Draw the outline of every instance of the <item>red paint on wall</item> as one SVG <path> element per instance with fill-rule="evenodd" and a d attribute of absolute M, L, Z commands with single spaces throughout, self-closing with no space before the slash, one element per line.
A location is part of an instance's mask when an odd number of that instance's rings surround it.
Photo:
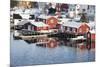
<path fill-rule="evenodd" d="M 91 35 L 91 39 L 94 40 L 95 40 L 95 33 L 92 33 Z"/>
<path fill-rule="evenodd" d="M 51 29 L 54 28 L 55 28 L 58 23 L 58 19 L 54 17 L 51 17 L 47 19 L 47 23 Z"/>
<path fill-rule="evenodd" d="M 78 29 L 78 33 L 84 34 L 85 33 L 89 32 L 90 28 L 87 24 L 82 24 Z"/>

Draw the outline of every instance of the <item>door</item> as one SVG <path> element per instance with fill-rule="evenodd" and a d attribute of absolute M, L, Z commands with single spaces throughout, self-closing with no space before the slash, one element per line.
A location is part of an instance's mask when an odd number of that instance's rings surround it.
<path fill-rule="evenodd" d="M 31 31 L 31 25 L 28 25 L 28 30 Z"/>

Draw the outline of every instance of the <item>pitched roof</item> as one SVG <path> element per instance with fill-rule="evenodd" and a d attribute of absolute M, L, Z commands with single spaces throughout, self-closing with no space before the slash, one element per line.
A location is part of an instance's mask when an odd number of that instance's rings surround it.
<path fill-rule="evenodd" d="M 73 21 L 69 21 L 67 22 L 63 22 L 63 24 L 61 25 L 71 27 L 78 28 L 83 24 L 81 23 L 80 23 Z"/>
<path fill-rule="evenodd" d="M 44 14 L 42 14 L 37 18 L 47 19 L 51 17 L 53 17 L 57 18 L 57 16 L 53 16 L 49 15 L 48 16 Z"/>
<path fill-rule="evenodd" d="M 42 22 L 29 22 L 32 24 L 38 27 L 47 27 L 48 25 Z"/>
<path fill-rule="evenodd" d="M 90 27 L 94 27 L 95 25 L 95 21 L 89 21 L 89 23 L 87 23 Z"/>
<path fill-rule="evenodd" d="M 30 21 L 25 20 L 21 20 L 21 22 L 20 20 L 18 24 L 17 22 L 17 25 L 23 25 L 29 22 Z"/>
<path fill-rule="evenodd" d="M 33 20 L 21 20 L 19 21 L 18 21 L 17 25 L 23 25 L 27 23 L 31 23 L 31 24 L 36 26 L 39 27 L 44 27 L 48 26 L 48 25 L 42 22 L 36 22 Z"/>
<path fill-rule="evenodd" d="M 30 22 L 33 22 L 35 20 L 31 20 L 21 19 L 15 19 L 16 26 L 17 25 L 23 25 Z"/>

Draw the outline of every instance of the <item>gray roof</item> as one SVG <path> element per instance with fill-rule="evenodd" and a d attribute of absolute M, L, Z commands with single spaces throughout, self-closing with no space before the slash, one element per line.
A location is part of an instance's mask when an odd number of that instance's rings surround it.
<path fill-rule="evenodd" d="M 33 22 L 35 21 L 31 22 L 30 23 L 38 27 L 47 27 L 48 25 L 42 22 Z"/>
<path fill-rule="evenodd" d="M 24 20 L 20 20 L 22 21 L 19 21 L 18 25 L 23 25 L 29 22 L 30 21 Z"/>
<path fill-rule="evenodd" d="M 69 22 L 65 22 L 61 25 L 71 27 L 78 28 L 83 24 L 81 23 L 80 23 L 73 21 L 67 21 Z"/>
<path fill-rule="evenodd" d="M 48 25 L 42 22 L 36 22 L 33 20 L 20 20 L 22 21 L 18 21 L 20 22 L 16 24 L 19 25 L 23 25 L 27 23 L 31 23 L 31 24 L 36 26 L 39 27 L 44 27 L 48 26 Z"/>
<path fill-rule="evenodd" d="M 54 16 L 42 14 L 37 18 L 49 19 L 47 18 L 53 17 L 57 18 L 57 16 Z"/>

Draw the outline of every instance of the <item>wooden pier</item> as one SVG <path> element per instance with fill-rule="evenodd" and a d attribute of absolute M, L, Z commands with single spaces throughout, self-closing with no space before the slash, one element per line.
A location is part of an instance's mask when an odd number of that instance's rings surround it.
<path fill-rule="evenodd" d="M 39 38 L 47 37 L 47 35 L 35 35 L 31 36 L 33 35 L 29 36 L 24 36 L 23 35 L 19 36 L 19 37 L 24 40 L 29 40 Z"/>
<path fill-rule="evenodd" d="M 73 33 L 52 33 L 47 35 L 49 36 L 47 37 L 52 37 L 65 38 L 73 38 L 77 37 L 77 35 Z"/>

